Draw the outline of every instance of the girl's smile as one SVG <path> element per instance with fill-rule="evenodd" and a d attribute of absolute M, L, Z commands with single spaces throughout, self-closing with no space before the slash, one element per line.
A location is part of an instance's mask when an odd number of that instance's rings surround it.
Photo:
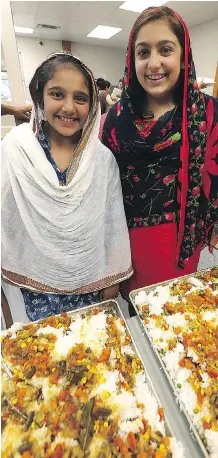
<path fill-rule="evenodd" d="M 63 126 L 70 127 L 75 126 L 75 123 L 78 122 L 79 122 L 79 118 L 68 117 L 59 115 L 55 115 L 55 117 L 57 117 L 60 121 Z"/>
<path fill-rule="evenodd" d="M 162 79 L 167 77 L 167 74 L 160 74 L 156 73 L 158 74 L 154 74 L 146 75 L 146 76 L 150 82 L 151 81 L 154 84 L 158 84 Z"/>

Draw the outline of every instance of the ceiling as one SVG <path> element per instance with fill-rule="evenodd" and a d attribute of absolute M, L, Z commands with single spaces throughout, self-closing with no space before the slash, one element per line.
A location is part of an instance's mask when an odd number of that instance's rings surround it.
<path fill-rule="evenodd" d="M 116 48 L 126 48 L 129 33 L 133 24 L 139 13 L 118 9 L 124 0 L 122 1 L 12 1 L 11 5 L 14 23 L 16 26 L 29 27 L 34 29 L 34 33 L 30 35 L 24 35 L 41 39 L 64 40 L 81 43 Z M 218 19 L 218 1 L 170 1 L 165 4 L 174 9 L 182 16 L 188 27 L 195 27 L 203 23 Z M 87 34 L 95 28 L 99 24 L 122 28 L 122 31 L 108 40 L 101 40 L 94 38 L 88 38 Z M 37 28 L 37 23 L 60 26 L 60 30 L 42 30 Z M 145 8 L 149 3 L 145 0 Z"/>

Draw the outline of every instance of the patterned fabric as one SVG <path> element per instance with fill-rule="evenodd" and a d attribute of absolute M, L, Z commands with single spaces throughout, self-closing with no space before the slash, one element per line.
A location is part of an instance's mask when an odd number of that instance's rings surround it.
<path fill-rule="evenodd" d="M 64 295 L 36 293 L 23 288 L 21 290 L 23 297 L 28 318 L 32 321 L 41 319 L 50 315 L 59 314 L 63 312 L 67 312 L 90 305 L 94 303 L 100 302 L 100 292 L 94 292 L 87 294 L 82 294 L 78 295 L 74 294 L 70 295 Z M 48 139 L 45 135 L 43 129 L 43 122 L 39 128 L 38 140 L 45 153 L 47 158 L 54 168 L 58 177 L 60 184 L 66 185 L 66 177 L 67 169 L 63 172 L 61 172 L 51 155 L 50 148 L 50 144 Z"/>
<path fill-rule="evenodd" d="M 122 150 L 122 155 L 117 150 L 116 158 L 121 172 L 121 176 L 124 199 L 124 204 L 129 227 L 147 226 L 176 221 L 179 207 L 176 197 L 176 183 L 178 182 L 179 156 L 179 148 L 181 144 L 181 135 L 178 131 L 178 123 L 181 116 L 181 109 L 177 107 L 159 118 L 157 122 L 148 123 L 147 121 L 136 118 L 135 122 L 137 138 L 137 149 L 131 139 L 131 132 L 133 128 L 131 118 L 126 118 L 120 115 L 119 124 L 121 128 L 117 129 L 117 138 Z M 114 152 L 116 148 L 115 127 L 109 132 L 108 125 L 109 122 L 107 118 L 104 129 L 104 142 L 108 141 L 107 145 Z M 127 129 L 127 136 L 122 140 L 122 132 Z M 112 116 L 111 111 L 108 116 Z"/>
<path fill-rule="evenodd" d="M 91 293 L 82 295 L 65 295 L 45 294 L 41 294 L 35 293 L 25 289 L 21 289 L 26 307 L 26 311 L 28 318 L 32 321 L 38 320 L 51 315 L 59 314 L 63 312 L 68 312 L 76 309 L 85 307 L 91 305 L 95 303 L 100 302 L 100 292 L 95 292 Z"/>
<path fill-rule="evenodd" d="M 185 64 L 185 70 L 182 70 L 183 88 L 182 100 L 174 112 L 167 113 L 149 126 L 147 122 L 137 117 L 133 110 L 130 96 L 131 88 L 131 75 L 134 62 L 131 52 L 131 33 L 127 52 L 124 79 L 124 89 L 120 101 L 110 109 L 104 124 L 102 141 L 105 145 L 109 147 L 114 154 L 119 165 L 123 190 L 125 209 L 128 227 L 136 227 L 160 224 L 173 221 L 178 221 L 178 236 L 176 260 L 179 266 L 184 268 L 199 243 L 210 237 L 210 230 L 218 217 L 218 100 L 203 94 L 198 90 L 195 70 L 188 31 L 183 21 L 178 15 L 184 29 L 186 43 L 184 52 Z"/>
<path fill-rule="evenodd" d="M 44 125 L 43 121 L 40 126 L 38 137 L 38 140 L 45 153 L 47 158 L 52 165 L 55 170 L 60 184 L 62 185 L 66 185 L 66 177 L 68 169 L 62 172 L 58 167 L 53 158 L 50 151 L 50 144 L 49 140 L 44 133 L 43 128 L 43 123 Z"/>

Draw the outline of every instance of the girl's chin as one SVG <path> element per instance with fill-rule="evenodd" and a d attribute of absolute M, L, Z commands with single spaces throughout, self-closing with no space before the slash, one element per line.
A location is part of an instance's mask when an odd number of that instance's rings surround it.
<path fill-rule="evenodd" d="M 171 94 L 173 90 L 173 88 L 169 87 L 171 88 L 155 88 L 152 90 L 149 88 L 144 88 L 144 89 L 148 96 L 156 98 L 160 98 L 165 97 Z"/>

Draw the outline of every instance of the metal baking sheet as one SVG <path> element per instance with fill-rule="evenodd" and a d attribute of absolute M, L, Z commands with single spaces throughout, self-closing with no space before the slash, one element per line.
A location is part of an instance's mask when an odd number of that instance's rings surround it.
<path fill-rule="evenodd" d="M 187 278 L 194 277 L 198 278 L 199 274 L 212 270 L 213 269 L 205 269 L 201 271 L 196 272 L 192 274 L 186 275 L 155 284 L 135 290 L 131 291 L 129 295 L 132 304 L 135 310 L 139 320 L 144 336 L 149 342 L 156 357 L 164 374 L 167 379 L 167 381 L 173 391 L 173 392 L 176 397 L 176 401 L 179 403 L 180 407 L 188 421 L 188 422 L 198 444 L 205 458 L 211 458 L 204 444 L 201 439 L 199 434 L 189 414 L 186 410 L 185 405 L 179 400 L 178 393 L 174 384 L 163 362 L 160 354 L 156 348 L 154 347 L 152 339 L 147 330 L 142 319 L 141 318 L 140 313 L 136 305 L 134 300 L 136 295 L 141 291 L 145 291 L 147 293 L 154 289 L 158 286 L 165 286 L 175 281 L 181 280 L 181 281 Z"/>
<path fill-rule="evenodd" d="M 142 357 L 139 351 L 136 343 L 126 320 L 123 315 L 118 303 L 114 300 L 110 300 L 99 303 L 96 303 L 92 305 L 79 309 L 74 310 L 67 313 L 70 317 L 77 316 L 85 317 L 92 310 L 97 308 L 109 314 L 110 313 L 115 316 L 119 317 L 123 320 L 126 331 L 129 335 L 131 339 L 130 345 L 131 345 L 136 355 L 138 356 L 142 363 L 143 369 L 145 373 L 145 380 L 152 394 L 155 398 L 157 402 L 159 407 L 162 407 L 161 403 L 148 372 L 146 366 Z M 165 416 L 165 427 L 167 435 L 177 437 L 166 415 Z M 2 366 L 8 376 L 13 376 L 13 375 L 7 365 L 2 360 Z M 38 320 L 33 322 L 24 324 L 23 327 L 25 327 L 31 324 L 36 324 L 41 322 L 43 320 Z M 186 458 L 191 458 L 193 457 L 190 455 L 186 455 Z M 183 442 L 184 448 L 186 444 Z M 185 436 L 184 439 L 185 442 Z"/>

